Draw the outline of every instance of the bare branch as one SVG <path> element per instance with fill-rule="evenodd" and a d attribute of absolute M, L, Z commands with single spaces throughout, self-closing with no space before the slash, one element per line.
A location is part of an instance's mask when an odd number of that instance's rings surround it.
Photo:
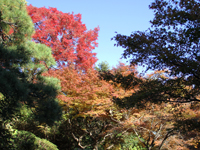
<path fill-rule="evenodd" d="M 100 144 L 104 142 L 105 142 L 106 138 L 107 137 L 113 135 L 113 133 L 108 133 L 110 134 L 106 134 L 103 138 L 103 139 L 100 143 Z"/>
<path fill-rule="evenodd" d="M 172 132 L 175 131 L 173 129 L 169 131 L 167 132 L 169 133 L 167 133 L 162 141 L 162 142 L 159 147 L 159 150 L 161 149 L 164 143 L 167 139 L 168 138 L 176 133 Z"/>
<path fill-rule="evenodd" d="M 140 137 L 138 133 L 134 127 L 133 129 L 134 131 L 141 143 L 142 142 L 146 147 L 147 145 Z"/>
<path fill-rule="evenodd" d="M 160 137 L 160 133 L 162 129 L 163 125 L 164 124 L 161 124 L 157 132 L 156 133 L 156 134 L 150 145 L 153 146 L 155 141 Z"/>
<path fill-rule="evenodd" d="M 110 148 L 114 147 L 114 144 L 112 144 L 112 145 L 107 148 L 108 149 L 112 149 Z"/>
<path fill-rule="evenodd" d="M 78 138 L 72 133 L 73 138 L 78 142 L 78 146 L 82 148 L 83 149 L 84 149 L 89 146 L 91 146 L 91 144 L 83 146 L 81 144 L 82 139 L 84 135 L 83 135 Z"/>

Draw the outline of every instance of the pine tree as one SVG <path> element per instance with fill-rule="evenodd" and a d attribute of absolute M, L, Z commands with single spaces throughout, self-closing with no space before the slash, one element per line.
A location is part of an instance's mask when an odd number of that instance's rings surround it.
<path fill-rule="evenodd" d="M 56 64 L 56 63 L 51 53 L 51 49 L 46 46 L 41 44 L 37 44 L 31 41 L 31 36 L 34 32 L 33 24 L 31 19 L 27 12 L 26 7 L 26 0 L 1 0 L 0 5 L 0 95 L 1 93 L 0 102 L 0 112 L 1 130 L 7 132 L 5 126 L 7 121 L 13 117 L 17 111 L 19 111 L 20 107 L 25 104 L 31 108 L 35 116 L 35 119 L 42 123 L 46 123 L 52 125 L 55 120 L 59 120 L 61 113 L 61 109 L 56 100 L 57 93 L 60 88 L 58 79 L 54 78 L 47 77 L 43 77 L 41 74 L 46 71 L 50 67 Z M 1 138 L 1 145 L 2 149 L 6 147 L 3 146 L 10 145 L 5 141 L 9 142 L 8 136 L 2 134 L 0 140 Z"/>

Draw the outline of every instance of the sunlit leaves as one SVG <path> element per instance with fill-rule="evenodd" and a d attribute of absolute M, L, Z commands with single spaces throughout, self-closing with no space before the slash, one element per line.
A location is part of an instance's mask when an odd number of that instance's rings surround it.
<path fill-rule="evenodd" d="M 97 72 L 97 71 L 91 69 L 85 73 L 82 72 L 77 70 L 72 66 L 70 67 L 66 67 L 60 70 L 50 70 L 49 73 L 50 74 L 56 77 L 61 80 L 62 91 L 58 97 L 60 99 L 65 102 L 69 107 L 73 107 L 75 109 L 79 109 L 77 110 L 81 113 L 87 113 L 90 111 L 91 115 L 93 113 L 97 115 L 99 114 L 97 113 L 103 113 L 105 109 L 107 109 L 112 106 L 112 102 L 111 101 L 113 89 L 111 85 L 105 81 L 99 79 Z"/>
<path fill-rule="evenodd" d="M 39 8 L 28 5 L 27 8 L 28 12 L 32 19 L 35 27 L 35 33 L 32 37 L 35 42 L 39 43 L 43 43 L 52 48 L 53 55 L 57 62 L 58 66 L 66 66 L 71 64 L 75 64 L 76 68 L 86 70 L 93 67 L 93 66 L 97 60 L 96 53 L 92 52 L 93 49 L 98 46 L 97 40 L 99 28 L 94 28 L 94 30 L 87 30 L 86 26 L 82 23 L 81 18 L 81 14 L 76 14 L 64 13 L 59 11 L 55 8 L 44 8 L 46 7 Z"/>

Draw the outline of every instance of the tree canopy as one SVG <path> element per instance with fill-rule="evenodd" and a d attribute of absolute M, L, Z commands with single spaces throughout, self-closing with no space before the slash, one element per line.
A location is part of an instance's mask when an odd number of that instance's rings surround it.
<path fill-rule="evenodd" d="M 200 77 L 199 79 L 200 73 L 199 67 L 200 55 L 199 43 L 200 37 L 200 4 L 198 0 L 155 0 L 149 7 L 153 10 L 155 15 L 154 19 L 150 21 L 152 26 L 144 32 L 138 31 L 134 32 L 129 36 L 118 34 L 113 38 L 117 41 L 117 46 L 121 46 L 125 48 L 122 58 L 130 58 L 130 63 L 134 65 L 146 65 L 148 70 L 168 70 L 170 78 L 166 79 L 163 81 L 157 81 L 151 86 L 156 88 L 152 89 L 147 88 L 152 92 L 146 92 L 146 97 L 152 95 L 153 89 L 155 94 L 153 97 L 157 97 L 157 100 L 170 101 L 188 102 L 193 101 L 200 101 L 197 97 L 199 95 Z M 189 89 L 185 87 L 192 87 Z"/>
<path fill-rule="evenodd" d="M 96 53 L 92 52 L 93 49 L 98 46 L 97 40 L 99 28 L 98 27 L 93 30 L 87 30 L 86 25 L 81 22 L 81 14 L 76 14 L 64 13 L 59 11 L 55 8 L 50 8 L 52 7 L 47 8 L 43 7 L 39 8 L 29 5 L 27 7 L 28 13 L 31 17 L 34 24 L 35 29 L 35 33 L 32 37 L 34 41 L 38 43 L 42 43 L 52 48 L 52 53 L 59 66 L 66 66 L 70 64 L 75 64 L 76 68 L 86 70 L 94 66 L 94 65 L 97 60 Z"/>

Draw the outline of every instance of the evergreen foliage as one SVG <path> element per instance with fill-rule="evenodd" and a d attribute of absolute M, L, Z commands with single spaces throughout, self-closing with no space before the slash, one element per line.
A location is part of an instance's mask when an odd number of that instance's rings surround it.
<path fill-rule="evenodd" d="M 109 71 L 110 67 L 107 61 L 104 61 L 100 63 L 96 66 L 95 65 L 95 70 L 97 70 L 99 72 L 105 72 Z"/>
<path fill-rule="evenodd" d="M 55 120 L 59 120 L 62 112 L 61 108 L 56 100 L 56 95 L 60 88 L 59 84 L 59 80 L 54 78 L 48 77 L 43 77 L 41 74 L 49 69 L 48 68 L 56 64 L 56 63 L 51 53 L 51 49 L 46 46 L 41 44 L 37 44 L 31 41 L 31 36 L 34 30 L 32 21 L 28 14 L 26 10 L 26 1 L 22 0 L 18 0 L 14 1 L 10 0 L 1 0 L 0 3 L 0 95 L 1 93 L 0 102 L 0 117 L 2 129 L 5 134 L 1 134 L 1 138 L 3 143 L 1 145 L 1 149 L 6 148 L 3 146 L 9 145 L 9 141 L 10 137 L 7 133 L 6 125 L 9 120 L 13 118 L 15 114 L 20 108 L 23 104 L 27 104 L 32 110 L 34 114 L 34 118 L 41 123 L 45 123 L 49 125 L 53 124 Z"/>

